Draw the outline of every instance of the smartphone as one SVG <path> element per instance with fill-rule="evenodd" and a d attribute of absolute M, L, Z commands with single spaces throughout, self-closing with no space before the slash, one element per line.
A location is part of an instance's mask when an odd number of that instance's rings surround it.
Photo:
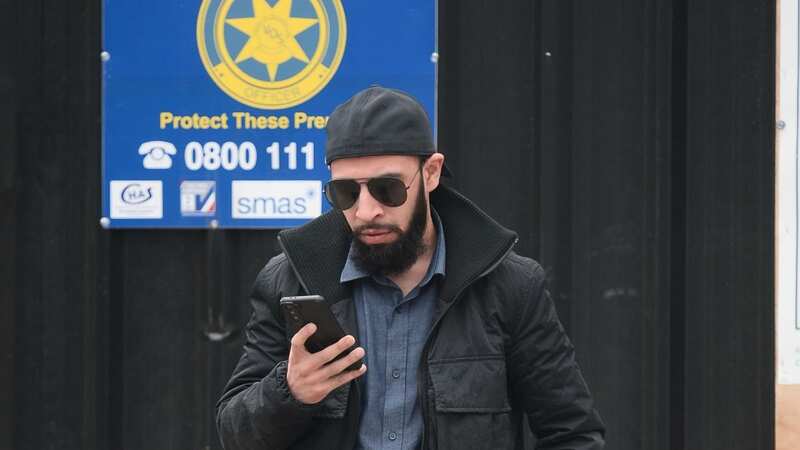
<path fill-rule="evenodd" d="M 308 351 L 312 353 L 318 352 L 333 344 L 346 335 L 324 298 L 319 295 L 284 297 L 279 301 L 285 318 L 292 335 L 308 323 L 314 323 L 318 329 L 308 339 L 305 344 Z M 358 347 L 357 343 L 337 356 L 334 361 L 346 356 L 349 352 Z M 359 359 L 345 370 L 356 370 L 360 368 L 363 361 Z"/>

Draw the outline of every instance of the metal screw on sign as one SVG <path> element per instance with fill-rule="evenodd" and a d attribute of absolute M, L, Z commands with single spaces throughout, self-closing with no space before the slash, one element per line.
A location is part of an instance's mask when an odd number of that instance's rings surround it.
<path fill-rule="evenodd" d="M 785 128 L 786 126 L 786 125 L 785 121 L 781 120 L 778 120 L 776 124 L 777 129 L 779 129 L 781 130 Z"/>
<path fill-rule="evenodd" d="M 216 229 L 219 227 L 219 223 L 217 219 L 212 219 L 209 223 L 210 228 L 215 229 Z"/>
<path fill-rule="evenodd" d="M 106 217 L 101 217 L 100 221 L 99 222 L 101 227 L 105 229 L 108 229 L 110 225 L 110 219 Z"/>
<path fill-rule="evenodd" d="M 101 51 L 100 57 L 102 62 L 106 62 L 110 60 L 111 56 L 109 52 L 105 51 L 103 51 L 102 53 Z"/>
<path fill-rule="evenodd" d="M 430 59 L 433 64 L 434 62 L 434 64 L 438 62 L 439 56 L 438 52 L 433 52 L 431 55 Z"/>

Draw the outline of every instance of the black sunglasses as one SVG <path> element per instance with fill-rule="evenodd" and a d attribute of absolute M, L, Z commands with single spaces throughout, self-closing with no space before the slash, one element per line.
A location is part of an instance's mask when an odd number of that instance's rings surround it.
<path fill-rule="evenodd" d="M 407 187 L 401 179 L 390 177 L 375 177 L 361 182 L 351 179 L 340 179 L 332 180 L 326 183 L 323 189 L 328 200 L 335 208 L 342 210 L 346 210 L 352 207 L 359 198 L 362 184 L 366 184 L 369 193 L 376 200 L 386 206 L 393 207 L 400 206 L 406 202 L 407 198 L 407 190 L 411 187 L 411 182 Z M 416 176 L 419 171 L 419 169 L 411 180 L 412 184 Z"/>

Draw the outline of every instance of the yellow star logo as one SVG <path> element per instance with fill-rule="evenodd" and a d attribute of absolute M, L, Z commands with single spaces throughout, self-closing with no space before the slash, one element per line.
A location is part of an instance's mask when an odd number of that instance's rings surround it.
<path fill-rule="evenodd" d="M 291 17 L 292 0 L 279 0 L 271 7 L 266 0 L 252 0 L 253 17 L 229 19 L 225 22 L 249 36 L 247 43 L 241 49 L 235 59 L 236 64 L 251 57 L 266 66 L 270 81 L 274 81 L 279 66 L 293 58 L 308 64 L 309 59 L 304 50 L 296 40 L 296 36 L 312 26 L 318 23 L 317 19 Z"/>

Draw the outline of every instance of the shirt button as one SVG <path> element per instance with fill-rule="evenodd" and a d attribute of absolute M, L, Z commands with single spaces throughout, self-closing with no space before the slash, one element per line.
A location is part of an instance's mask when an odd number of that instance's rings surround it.
<path fill-rule="evenodd" d="M 400 376 L 400 371 L 398 369 L 394 369 L 392 372 L 392 377 L 396 379 L 398 379 Z"/>
<path fill-rule="evenodd" d="M 393 441 L 397 439 L 397 434 L 394 432 L 390 432 L 388 435 L 389 440 Z"/>

